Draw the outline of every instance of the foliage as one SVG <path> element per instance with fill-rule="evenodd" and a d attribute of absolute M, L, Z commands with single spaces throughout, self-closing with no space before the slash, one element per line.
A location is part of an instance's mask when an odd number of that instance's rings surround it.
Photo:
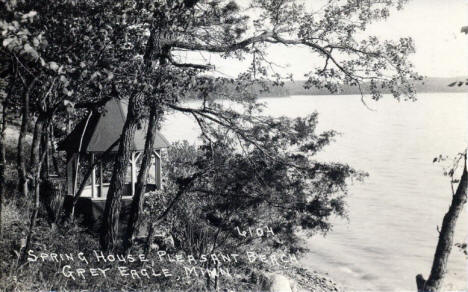
<path fill-rule="evenodd" d="M 284 77 L 275 73 L 267 56 L 267 48 L 279 45 L 298 45 L 308 47 L 311 53 L 323 61 L 323 66 L 312 69 L 307 76 L 307 87 L 326 88 L 335 93 L 344 85 L 360 86 L 361 82 L 371 82 L 374 98 L 379 98 L 382 90 L 389 89 L 398 98 L 402 92 L 412 97 L 414 93 L 409 80 L 419 77 L 412 72 L 406 56 L 414 51 L 411 39 L 403 38 L 397 42 L 381 41 L 374 37 L 361 39 L 360 34 L 369 24 L 386 18 L 392 7 L 400 8 L 405 1 L 337 1 L 328 3 L 322 10 L 312 11 L 298 1 L 272 0 L 260 0 L 250 1 L 248 6 L 230 0 L 216 1 L 103 1 L 9 1 L 2 1 L 1 27 L 2 59 L 11 61 L 3 64 L 16 64 L 17 71 L 22 73 L 23 84 L 37 76 L 40 80 L 36 90 L 46 91 L 55 79 L 51 95 L 80 102 L 104 98 L 110 95 L 128 98 L 138 91 L 154 98 L 164 91 L 163 103 L 174 104 L 183 97 L 207 88 L 204 72 L 216 69 L 212 63 L 182 63 L 186 51 L 220 54 L 225 58 L 242 59 L 252 59 L 250 68 L 237 78 L 226 78 L 242 91 L 248 80 L 265 80 L 275 77 L 279 85 Z M 152 32 L 160 38 L 164 53 L 156 53 L 155 43 L 148 42 Z M 145 72 L 144 59 L 148 54 L 152 55 L 153 69 Z M 166 65 L 166 72 L 161 72 L 158 68 L 159 60 Z M 12 74 L 15 66 L 11 67 L 8 74 Z M 165 76 L 162 80 L 158 77 L 161 73 Z"/>
<path fill-rule="evenodd" d="M 259 83 L 265 91 L 269 84 L 280 85 L 292 76 L 277 74 L 267 52 L 274 46 L 299 46 L 307 48 L 320 65 L 309 70 L 305 87 L 325 88 L 335 93 L 345 85 L 360 88 L 362 83 L 368 82 L 374 99 L 379 99 L 385 89 L 399 99 L 403 93 L 408 98 L 414 98 L 412 80 L 420 78 L 413 71 L 407 56 L 414 52 L 412 40 L 406 37 L 396 41 L 380 40 L 374 36 L 363 38 L 362 33 L 370 23 L 387 18 L 391 9 L 400 8 L 407 1 L 360 1 L 354 0 L 330 1 L 321 9 L 313 10 L 301 1 L 287 0 L 253 0 L 246 3 L 231 0 L 119 1 L 79 1 L 69 0 L 55 1 L 5 0 L 0 3 L 0 41 L 2 45 L 0 56 L 5 62 L 7 69 L 2 68 L 3 76 L 7 78 L 10 88 L 31 88 L 32 113 L 59 129 L 70 120 L 82 116 L 84 112 L 62 112 L 63 103 L 80 108 L 96 110 L 110 97 L 129 98 L 128 119 L 121 137 L 130 138 L 137 124 L 147 117 L 149 107 L 157 107 L 157 121 L 161 122 L 167 112 L 175 110 L 186 113 L 195 119 L 203 131 L 205 139 L 231 151 L 218 157 L 232 162 L 232 167 L 242 167 L 246 162 L 237 158 L 235 143 L 245 148 L 247 157 L 279 177 L 284 176 L 289 178 L 283 190 L 277 185 L 264 184 L 263 191 L 249 184 L 245 187 L 262 194 L 269 189 L 291 193 L 293 186 L 298 187 L 298 201 L 282 202 L 310 213 L 306 216 L 290 215 L 300 225 L 327 230 L 329 225 L 313 217 L 324 207 L 325 217 L 342 212 L 342 206 L 335 201 L 324 204 L 321 197 L 309 202 L 301 192 L 312 186 L 321 191 L 335 193 L 351 170 L 345 166 L 314 164 L 315 168 L 308 164 L 308 157 L 303 155 L 279 156 L 272 151 L 275 147 L 282 149 L 291 143 L 299 151 L 312 154 L 331 139 L 331 133 L 318 137 L 309 144 L 298 144 L 302 137 L 294 135 L 309 135 L 303 128 L 311 126 L 312 121 L 295 122 L 284 119 L 279 121 L 259 116 L 261 108 L 256 99 Z M 105 211 L 107 236 L 103 233 L 102 245 L 114 241 L 121 196 L 119 185 L 125 172 L 129 150 L 122 141 L 116 160 Z M 192 56 L 201 54 L 216 55 L 233 61 L 246 60 L 251 66 L 234 78 L 216 77 L 215 65 L 206 60 L 201 62 Z M 225 142 L 217 136 L 212 124 L 216 124 L 233 135 Z M 195 98 L 203 104 L 197 108 L 184 107 L 181 103 L 188 98 Z M 237 206 L 240 213 L 243 207 L 254 208 L 254 198 L 248 205 Z M 23 106 L 15 90 L 11 99 Z M 280 229 L 293 230 L 282 222 L 277 222 Z M 264 180 L 270 174 L 266 171 L 257 175 Z M 50 129 L 38 134 L 43 138 L 48 137 Z M 38 147 L 33 147 L 37 163 L 39 156 Z M 210 183 L 231 184 L 223 180 Z M 296 170 L 285 165 L 296 164 Z M 243 178 L 239 172 L 233 176 Z M 220 97 L 231 102 L 226 104 Z"/>
<path fill-rule="evenodd" d="M 252 0 L 247 4 L 230 0 L 94 1 L 2 0 L 0 4 L 0 88 L 3 101 L 7 101 L 11 115 L 27 105 L 22 97 L 31 95 L 31 115 L 53 126 L 38 134 L 36 142 L 48 138 L 51 130 L 55 133 L 86 114 L 82 109 L 97 110 L 111 97 L 130 99 L 128 124 L 137 124 L 147 117 L 149 107 L 157 107 L 158 121 L 169 111 L 179 111 L 194 117 L 203 132 L 204 145 L 198 149 L 186 145 L 170 150 L 166 193 L 155 195 L 149 205 L 159 212 L 154 222 L 164 221 L 186 252 L 207 252 L 240 248 L 259 241 L 266 250 L 273 248 L 294 252 L 298 251 L 298 240 L 295 231 L 326 232 L 331 228 L 330 217 L 345 215 L 344 202 L 347 180 L 363 176 L 346 165 L 314 161 L 313 155 L 332 140 L 334 132 L 315 134 L 316 114 L 303 119 L 274 118 L 261 116 L 262 106 L 256 99 L 257 94 L 267 90 L 270 84 L 281 86 L 290 76 L 277 74 L 267 52 L 272 46 L 304 46 L 323 64 L 307 73 L 306 87 L 325 88 L 335 93 L 345 86 L 360 87 L 363 82 L 369 83 L 374 99 L 380 99 L 382 91 L 390 91 L 398 99 L 402 93 L 414 98 L 411 80 L 418 79 L 406 57 L 414 51 L 411 38 L 403 38 L 394 42 L 379 40 L 375 37 L 361 39 L 361 34 L 370 23 L 386 18 L 391 8 L 400 8 L 405 0 L 385 1 L 330 1 L 321 9 L 312 12 L 302 1 L 284 0 Z M 96 242 L 73 225 L 52 231 L 39 219 L 38 230 L 30 230 L 35 248 L 48 247 L 64 251 L 96 249 Z M 87 283 L 70 284 L 61 282 L 46 283 L 44 276 L 53 279 L 50 262 L 29 269 L 9 272 L 17 274 L 3 282 L 10 286 L 1 288 L 35 289 L 88 288 Z M 208 61 L 199 63 L 193 55 L 214 54 L 233 61 L 248 60 L 250 67 L 234 78 L 216 77 L 216 66 Z M 275 238 L 242 239 L 234 231 L 235 227 L 246 228 L 266 224 L 272 227 Z M 118 286 L 130 289 L 142 286 L 138 283 L 109 282 L 92 283 L 103 289 Z M 31 147 L 36 151 L 34 167 L 45 152 L 47 147 Z M 200 107 L 186 107 L 182 102 L 188 98 L 200 100 Z M 20 225 L 9 226 L 14 234 L 26 228 L 24 220 Z M 125 150 L 115 160 L 125 166 Z M 165 283 L 156 283 L 153 289 L 165 289 Z"/>
<path fill-rule="evenodd" d="M 348 166 L 337 163 L 325 163 L 314 160 L 314 155 L 329 143 L 336 133 L 332 131 L 316 134 L 317 113 L 307 117 L 293 120 L 282 118 L 275 119 L 266 117 L 250 127 L 249 134 L 257 136 L 255 147 L 250 143 L 238 142 L 233 135 L 213 128 L 218 134 L 199 147 L 192 146 L 186 143 L 177 144 L 170 148 L 167 158 L 169 162 L 165 167 L 167 174 L 166 186 L 163 192 L 166 199 L 149 200 L 149 205 L 154 204 L 159 209 L 150 209 L 154 220 L 159 217 L 164 210 L 161 206 L 170 207 L 171 200 L 178 200 L 165 220 L 183 250 L 192 253 L 211 253 L 215 251 L 232 252 L 245 249 L 253 245 L 271 251 L 295 253 L 301 250 L 298 230 L 309 235 L 328 232 L 332 227 L 330 219 L 335 216 L 346 216 L 345 206 L 346 186 L 350 179 L 361 179 L 364 174 L 356 171 Z M 241 236 L 239 231 L 260 228 L 267 227 L 272 229 L 274 236 Z"/>
<path fill-rule="evenodd" d="M 468 256 L 468 254 L 467 243 L 456 243 L 455 246 L 459 248 L 461 252 L 463 252 L 465 256 Z"/>

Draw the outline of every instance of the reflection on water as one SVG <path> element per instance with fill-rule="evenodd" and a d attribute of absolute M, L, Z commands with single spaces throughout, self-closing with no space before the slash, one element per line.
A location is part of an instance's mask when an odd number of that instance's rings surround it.
<path fill-rule="evenodd" d="M 448 179 L 442 175 L 442 166 L 432 163 L 432 159 L 439 154 L 455 155 L 466 147 L 468 140 L 468 98 L 465 94 L 435 93 L 419 95 L 417 102 L 396 102 L 388 96 L 376 103 L 369 104 L 375 111 L 368 110 L 360 101 L 359 96 L 296 96 L 289 98 L 271 98 L 263 100 L 268 104 L 267 113 L 276 116 L 284 115 L 289 117 L 302 116 L 314 111 L 319 113 L 319 130 L 335 129 L 343 134 L 318 157 L 323 160 L 344 162 L 371 175 L 362 183 L 355 183 L 350 188 L 351 194 L 348 200 L 350 222 L 337 220 L 333 231 L 324 238 L 317 236 L 306 241 L 311 251 L 303 260 L 303 265 L 329 274 L 350 290 L 397 291 L 406 290 L 416 291 L 415 274 L 422 273 L 427 277 L 430 269 L 438 235 L 436 228 L 441 224 L 443 216 L 449 206 L 451 193 Z M 455 247 L 450 258 L 446 290 L 467 290 L 468 273 L 465 256 Z M 194 140 L 199 132 L 194 122 L 185 116 L 177 114 L 169 117 L 162 132 L 172 141 L 183 139 Z M 464 241 L 468 233 L 466 207 L 457 227 L 456 242 Z"/>

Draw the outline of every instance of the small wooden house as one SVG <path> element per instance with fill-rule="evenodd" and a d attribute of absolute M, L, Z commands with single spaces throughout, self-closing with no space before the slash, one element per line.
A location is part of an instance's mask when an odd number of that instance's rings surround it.
<path fill-rule="evenodd" d="M 119 138 L 126 119 L 128 103 L 126 100 L 111 99 L 106 103 L 102 112 L 92 111 L 89 115 L 79 122 L 75 128 L 58 146 L 58 151 L 67 151 L 66 194 L 64 205 L 65 209 L 70 208 L 72 202 L 78 191 L 89 168 L 94 165 L 92 172 L 83 189 L 76 203 L 75 212 L 83 216 L 86 223 L 94 225 L 99 219 L 103 212 L 113 166 L 112 156 L 118 151 L 118 142 L 110 151 L 110 159 L 106 160 L 101 157 Z M 130 163 L 126 177 L 124 195 L 122 199 L 122 214 L 125 218 L 125 210 L 130 204 L 135 191 L 135 186 L 142 153 L 144 149 L 145 139 L 147 129 L 145 124 L 135 132 L 131 153 Z M 161 149 L 169 147 L 169 142 L 159 131 L 155 136 L 151 169 L 148 176 L 147 190 L 161 189 Z"/>

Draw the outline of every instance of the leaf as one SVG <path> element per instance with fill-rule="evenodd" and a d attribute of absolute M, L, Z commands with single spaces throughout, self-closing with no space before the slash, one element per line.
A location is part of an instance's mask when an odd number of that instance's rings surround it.
<path fill-rule="evenodd" d="M 110 71 L 106 69 L 102 70 L 107 74 L 107 76 L 106 80 L 108 81 L 112 80 L 114 76 L 113 72 Z"/>
<path fill-rule="evenodd" d="M 62 83 L 66 86 L 69 84 L 69 80 L 64 76 L 62 76 L 64 75 L 60 76 L 60 82 Z"/>
<path fill-rule="evenodd" d="M 95 72 L 91 75 L 90 80 L 92 80 L 99 76 L 100 78 L 101 74 L 97 71 Z"/>
<path fill-rule="evenodd" d="M 40 43 L 39 39 L 36 37 L 33 39 L 33 45 L 36 47 L 38 47 Z"/>
<path fill-rule="evenodd" d="M 60 68 L 59 67 L 57 63 L 52 61 L 53 62 L 49 62 L 49 68 L 54 71 L 56 71 Z"/>
<path fill-rule="evenodd" d="M 71 96 L 73 94 L 73 90 L 68 90 L 67 88 L 63 88 L 62 92 L 66 95 L 69 96 Z"/>
<path fill-rule="evenodd" d="M 32 18 L 37 15 L 37 11 L 31 10 L 33 11 L 28 12 L 28 13 L 23 15 L 22 18 L 22 19 L 31 18 Z"/>
<path fill-rule="evenodd" d="M 448 173 L 449 176 L 452 177 L 453 177 L 454 173 L 454 169 L 451 169 Z"/>
<path fill-rule="evenodd" d="M 10 43 L 14 41 L 14 38 L 6 38 L 8 39 L 4 39 L 2 43 L 3 47 L 7 47 Z"/>
<path fill-rule="evenodd" d="M 67 99 L 66 99 L 63 101 L 64 105 L 64 106 L 68 107 L 72 107 L 72 109 L 75 105 L 75 103 Z"/>
<path fill-rule="evenodd" d="M 30 56 L 35 60 L 35 59 L 39 58 L 39 55 L 37 51 L 27 43 L 24 46 L 24 53 L 28 54 Z"/>
<path fill-rule="evenodd" d="M 110 73 L 109 71 L 107 79 L 109 81 L 113 79 L 114 75 L 111 71 Z"/>

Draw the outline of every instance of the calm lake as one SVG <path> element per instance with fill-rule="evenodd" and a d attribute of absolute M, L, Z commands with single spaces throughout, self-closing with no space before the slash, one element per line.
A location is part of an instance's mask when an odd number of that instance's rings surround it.
<path fill-rule="evenodd" d="M 344 162 L 357 169 L 368 172 L 370 176 L 362 183 L 356 182 L 350 185 L 350 194 L 348 198 L 349 220 L 336 220 L 334 230 L 325 237 L 317 236 L 307 240 L 311 252 L 301 260 L 304 266 L 328 274 L 351 291 L 416 291 L 415 277 L 419 272 L 428 277 L 438 236 L 437 227 L 441 225 L 442 219 L 449 206 L 451 195 L 449 179 L 443 175 L 443 164 L 433 163 L 432 159 L 440 154 L 454 156 L 468 145 L 468 94 L 448 93 L 419 94 L 417 102 L 397 102 L 388 95 L 378 102 L 367 102 L 372 111 L 362 104 L 359 96 L 298 96 L 262 99 L 268 105 L 266 113 L 276 116 L 284 115 L 289 117 L 304 116 L 316 110 L 319 114 L 319 130 L 333 129 L 343 134 L 318 157 L 322 160 Z M 180 113 L 167 116 L 162 132 L 172 142 L 185 139 L 193 142 L 200 133 L 194 121 Z M 458 248 L 454 248 L 449 261 L 446 290 L 467 290 L 468 268 L 466 258 Z M 466 207 L 457 225 L 456 242 L 466 242 L 468 234 L 468 216 Z"/>

